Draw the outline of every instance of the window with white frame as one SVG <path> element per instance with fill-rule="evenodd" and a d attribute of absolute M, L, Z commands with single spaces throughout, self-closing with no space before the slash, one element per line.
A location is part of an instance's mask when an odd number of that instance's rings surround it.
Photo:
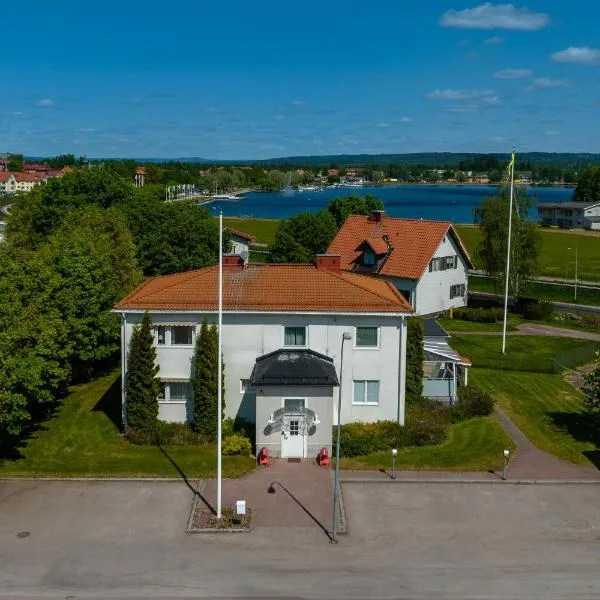
<path fill-rule="evenodd" d="M 164 381 L 160 383 L 158 398 L 159 402 L 173 402 L 180 403 L 187 402 L 193 399 L 193 387 L 190 381 L 177 382 L 171 381 Z"/>
<path fill-rule="evenodd" d="M 455 285 L 451 285 L 450 288 L 450 299 L 452 299 L 458 297 L 464 297 L 466 289 L 465 284 L 457 284 Z"/>
<path fill-rule="evenodd" d="M 161 346 L 165 345 L 178 346 L 193 346 L 195 342 L 195 327 L 192 325 L 175 325 L 171 326 L 159 325 L 154 327 L 155 341 L 156 344 Z"/>
<path fill-rule="evenodd" d="M 356 327 L 356 334 L 355 343 L 356 347 L 361 348 L 377 348 L 379 344 L 379 327 Z"/>
<path fill-rule="evenodd" d="M 379 380 L 354 380 L 353 399 L 353 404 L 374 405 L 379 404 Z"/>
<path fill-rule="evenodd" d="M 306 327 L 285 327 L 284 336 L 284 346 L 306 346 Z"/>

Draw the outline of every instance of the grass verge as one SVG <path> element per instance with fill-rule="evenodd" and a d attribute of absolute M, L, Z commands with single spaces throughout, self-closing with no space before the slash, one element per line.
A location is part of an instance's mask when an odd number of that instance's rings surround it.
<path fill-rule="evenodd" d="M 434 446 L 411 447 L 398 450 L 397 470 L 437 470 L 462 471 L 480 471 L 497 470 L 501 468 L 503 448 L 514 449 L 514 444 L 492 417 L 479 417 L 450 426 L 449 439 L 442 444 Z M 380 452 L 365 456 L 341 459 L 341 469 L 371 470 L 391 468 L 391 452 Z"/>
<path fill-rule="evenodd" d="M 0 476 L 57 476 L 61 477 L 90 476 L 211 477 L 216 471 L 216 446 L 135 446 L 120 435 L 118 425 L 120 418 L 120 374 L 116 372 L 83 385 L 73 387 L 54 417 L 43 424 L 40 428 L 19 450 L 20 458 L 6 459 L 0 463 Z M 227 477 L 241 476 L 255 469 L 256 462 L 252 457 L 223 457 L 223 474 Z"/>
<path fill-rule="evenodd" d="M 567 232 L 541 228 L 542 238 L 542 246 L 540 256 L 541 275 L 545 276 L 570 279 L 575 279 L 575 248 L 578 248 L 578 276 L 579 280 L 600 281 L 600 236 Z M 457 225 L 457 229 L 462 240 L 472 257 L 475 258 L 475 251 L 481 239 L 481 232 L 477 227 Z"/>
<path fill-rule="evenodd" d="M 257 243 L 269 244 L 273 241 L 275 233 L 281 221 L 273 219 L 259 219 L 245 218 L 223 217 L 224 227 L 230 227 L 237 230 L 251 235 L 255 237 Z"/>
<path fill-rule="evenodd" d="M 492 333 L 501 333 L 503 328 L 503 322 L 489 323 L 483 323 L 467 321 L 456 319 L 442 318 L 438 318 L 437 321 L 448 333 L 475 332 Z M 507 326 L 507 331 L 516 331 L 517 329 L 516 324 L 520 323 L 520 319 L 513 319 L 511 314 Z"/>
<path fill-rule="evenodd" d="M 469 375 L 470 383 L 480 387 L 492 395 L 500 406 L 530 440 L 536 446 L 560 458 L 575 464 L 590 464 L 585 454 L 597 450 L 594 436 L 582 411 L 583 395 L 558 375 L 516 372 L 500 372 L 484 369 L 472 369 Z"/>

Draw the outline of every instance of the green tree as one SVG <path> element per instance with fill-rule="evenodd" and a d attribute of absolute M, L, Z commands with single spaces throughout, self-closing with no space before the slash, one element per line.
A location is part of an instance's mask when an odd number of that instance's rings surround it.
<path fill-rule="evenodd" d="M 23 171 L 23 165 L 24 159 L 22 154 L 12 154 L 8 156 L 9 163 L 8 161 L 8 170 L 12 172 L 19 172 Z"/>
<path fill-rule="evenodd" d="M 107 208 L 116 204 L 125 205 L 133 199 L 134 189 L 132 183 L 123 179 L 110 169 L 94 168 L 89 170 L 78 170 L 50 180 L 43 185 L 37 186 L 30 192 L 20 197 L 13 206 L 7 226 L 7 238 L 16 244 L 28 247 L 34 247 L 45 241 L 62 223 L 70 212 L 83 210 L 92 205 Z"/>
<path fill-rule="evenodd" d="M 142 431 L 155 432 L 158 424 L 158 409 L 159 381 L 157 377 L 159 368 L 156 364 L 156 350 L 153 343 L 151 316 L 146 312 L 143 317 L 141 324 L 135 327 L 132 334 L 127 364 L 127 377 L 125 391 L 127 404 L 126 417 L 127 427 Z"/>
<path fill-rule="evenodd" d="M 596 429 L 596 433 L 600 436 L 600 408 L 600 366 L 591 373 L 586 376 L 584 389 L 583 389 L 585 396 L 584 406 L 586 411 L 591 418 Z"/>
<path fill-rule="evenodd" d="M 99 369 L 108 366 L 116 361 L 120 347 L 120 332 L 119 319 L 111 310 L 115 303 L 135 287 L 141 279 L 141 273 L 137 267 L 132 237 L 121 214 L 115 208 L 106 210 L 95 207 L 91 207 L 81 215 L 72 214 L 52 236 L 47 244 L 40 250 L 60 279 L 60 286 L 55 292 L 51 302 L 61 316 L 69 332 L 70 363 L 76 380 L 86 379 Z"/>
<path fill-rule="evenodd" d="M 573 196 L 573 201 L 596 203 L 600 202 L 600 165 L 593 165 L 582 170 L 579 176 L 578 183 Z"/>
<path fill-rule="evenodd" d="M 47 159 L 47 163 L 54 169 L 60 169 L 66 166 L 70 166 L 73 167 L 77 165 L 79 161 L 76 159 L 75 155 L 71 153 L 72 154 L 67 154 L 59 155 L 55 157 Z"/>
<path fill-rule="evenodd" d="M 406 369 L 406 401 L 412 404 L 421 398 L 423 390 L 423 365 L 424 357 L 423 334 L 423 324 L 420 318 L 413 317 L 408 319 L 407 334 Z"/>
<path fill-rule="evenodd" d="M 8 446 L 20 435 L 24 433 L 33 421 L 47 416 L 53 408 L 61 394 L 65 392 L 71 376 L 69 357 L 69 333 L 55 302 L 56 293 L 61 289 L 61 282 L 52 265 L 41 253 L 22 249 L 3 243 L 0 247 L 0 348 L 0 445 Z"/>
<path fill-rule="evenodd" d="M 201 329 L 196 341 L 194 374 L 193 378 L 194 400 L 194 429 L 213 441 L 217 435 L 218 364 L 218 331 L 215 325 L 209 327 L 206 318 L 202 324 Z M 225 405 L 225 368 L 222 362 L 222 404 L 223 410 Z"/>
<path fill-rule="evenodd" d="M 337 231 L 335 220 L 331 213 L 323 210 L 317 213 L 303 213 L 281 222 L 275 234 L 273 242 L 269 248 L 269 261 L 277 263 L 291 262 L 296 263 L 314 263 L 317 254 L 325 252 Z"/>
<path fill-rule="evenodd" d="M 537 276 L 539 270 L 539 259 L 541 247 L 541 236 L 538 225 L 526 219 L 532 203 L 523 188 L 515 187 L 513 205 L 509 286 L 512 296 L 517 297 L 521 296 L 527 279 Z M 477 261 L 488 275 L 504 278 L 506 271 L 506 257 L 508 240 L 509 198 L 509 186 L 499 186 L 498 195 L 483 200 L 480 206 L 474 210 L 475 220 L 479 225 L 482 237 L 476 252 Z"/>
<path fill-rule="evenodd" d="M 328 212 L 332 215 L 338 228 L 341 227 L 349 215 L 353 214 L 362 215 L 369 215 L 372 210 L 383 210 L 384 206 L 382 201 L 370 194 L 363 196 L 353 194 L 348 197 L 336 197 L 332 199 L 327 208 Z"/>

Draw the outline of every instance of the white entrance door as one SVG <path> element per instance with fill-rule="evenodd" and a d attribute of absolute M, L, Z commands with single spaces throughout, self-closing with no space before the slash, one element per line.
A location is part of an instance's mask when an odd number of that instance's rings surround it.
<path fill-rule="evenodd" d="M 285 426 L 282 430 L 281 453 L 281 457 L 300 458 L 305 457 L 306 439 L 306 429 L 304 426 L 305 415 L 304 417 L 305 399 L 284 399 L 284 422 Z"/>

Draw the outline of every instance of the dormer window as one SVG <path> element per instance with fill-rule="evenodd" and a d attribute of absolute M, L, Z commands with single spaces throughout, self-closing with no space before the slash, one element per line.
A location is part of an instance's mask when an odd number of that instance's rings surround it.
<path fill-rule="evenodd" d="M 363 253 L 363 265 L 366 266 L 373 266 L 375 263 L 375 255 L 373 251 L 368 250 Z"/>

